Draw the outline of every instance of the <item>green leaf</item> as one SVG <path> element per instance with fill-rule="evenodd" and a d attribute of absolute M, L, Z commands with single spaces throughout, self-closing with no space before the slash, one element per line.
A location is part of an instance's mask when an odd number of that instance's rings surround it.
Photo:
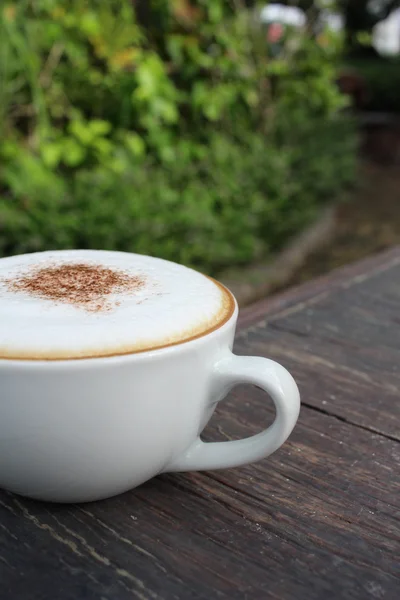
<path fill-rule="evenodd" d="M 111 155 L 114 149 L 114 145 L 113 144 L 110 140 L 103 138 L 96 138 L 93 142 L 93 148 L 100 154 L 104 157 L 107 156 Z"/>
<path fill-rule="evenodd" d="M 94 135 L 101 136 L 103 136 L 111 132 L 112 128 L 112 124 L 109 122 L 104 120 L 98 119 L 94 119 L 88 122 L 88 126 L 91 131 Z"/>
<path fill-rule="evenodd" d="M 77 166 L 82 163 L 86 155 L 86 151 L 84 147 L 78 144 L 78 142 L 73 138 L 70 137 L 65 139 L 62 150 L 62 154 L 64 162 L 69 166 L 73 167 Z"/>
<path fill-rule="evenodd" d="M 94 136 L 92 131 L 89 125 L 80 119 L 77 119 L 70 122 L 69 129 L 70 133 L 78 139 L 80 143 L 86 146 L 89 146 L 92 141 Z"/>
<path fill-rule="evenodd" d="M 81 17 L 79 25 L 81 30 L 88 36 L 93 36 L 99 34 L 101 26 L 99 21 L 98 16 L 95 11 L 89 11 L 85 11 Z"/>
<path fill-rule="evenodd" d="M 127 133 L 124 137 L 124 142 L 127 148 L 131 151 L 134 156 L 142 156 L 145 151 L 145 144 L 142 138 L 138 134 L 134 133 Z"/>
<path fill-rule="evenodd" d="M 40 149 L 42 158 L 46 166 L 53 168 L 57 166 L 60 162 L 62 157 L 63 149 L 62 143 L 58 142 L 49 142 L 41 145 Z"/>

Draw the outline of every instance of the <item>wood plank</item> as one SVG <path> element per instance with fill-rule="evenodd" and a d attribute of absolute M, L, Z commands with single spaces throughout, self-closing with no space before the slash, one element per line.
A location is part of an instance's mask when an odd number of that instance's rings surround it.
<path fill-rule="evenodd" d="M 278 311 L 265 314 L 263 319 L 238 333 L 236 345 L 237 352 L 264 355 L 282 362 L 294 375 L 301 389 L 303 403 L 337 416 L 355 424 L 400 440 L 400 263 L 400 257 L 391 261 L 389 269 L 381 264 L 370 273 L 359 272 L 348 279 L 339 279 L 338 284 L 327 287 L 322 294 L 318 288 L 310 293 L 302 291 L 300 302 L 295 301 L 298 296 L 290 296 L 287 304 Z"/>
<path fill-rule="evenodd" d="M 323 298 L 345 287 L 349 287 L 360 284 L 365 280 L 373 278 L 377 274 L 389 271 L 400 263 L 400 246 L 389 250 L 355 263 L 338 268 L 331 272 L 302 284 L 277 293 L 242 309 L 240 312 L 238 324 L 240 329 L 248 328 L 263 320 L 266 316 L 283 312 L 288 309 L 299 310 L 304 303 L 316 304 Z"/>
<path fill-rule="evenodd" d="M 162 476 L 127 494 L 107 501 L 79 507 L 47 506 L 2 493 L 0 497 L 0 577 L 4 600 L 19 599 L 81 598 L 118 599 L 133 598 L 290 598 L 316 600 L 322 598 L 396 598 L 400 585 L 400 483 L 397 475 L 400 464 L 400 448 L 398 443 L 304 407 L 299 424 L 289 442 L 271 458 L 258 464 L 223 472 Z M 223 404 L 207 435 L 209 439 L 244 436 L 258 431 L 260 422 L 273 416 L 260 391 L 238 390 Z"/>

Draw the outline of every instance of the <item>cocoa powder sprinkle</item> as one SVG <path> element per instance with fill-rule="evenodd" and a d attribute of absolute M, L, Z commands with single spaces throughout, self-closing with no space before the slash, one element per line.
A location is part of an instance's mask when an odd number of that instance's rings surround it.
<path fill-rule="evenodd" d="M 84 263 L 71 263 L 73 264 L 52 265 L 34 269 L 27 273 L 6 281 L 9 290 L 15 292 L 24 292 L 35 297 L 77 306 L 91 312 L 98 312 L 111 310 L 110 295 L 118 293 L 133 293 L 142 289 L 145 284 L 145 278 L 140 275 L 132 275 L 103 266 Z M 115 302 L 115 307 L 120 303 Z"/>

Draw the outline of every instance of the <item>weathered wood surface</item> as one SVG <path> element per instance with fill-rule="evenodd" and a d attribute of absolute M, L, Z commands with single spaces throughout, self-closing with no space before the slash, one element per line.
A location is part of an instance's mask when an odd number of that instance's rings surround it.
<path fill-rule="evenodd" d="M 365 599 L 398 599 L 400 595 L 400 253 L 398 249 L 256 305 L 243 313 L 236 343 L 237 353 L 272 356 L 291 369 L 301 388 L 303 405 L 299 423 L 288 442 L 270 458 L 254 465 L 228 471 L 160 476 L 128 494 L 106 501 L 82 506 L 49 506 L 0 492 L 0 600 L 36 600 L 215 599 L 221 598 L 294 600 Z M 274 416 L 272 410 L 259 390 L 239 387 L 223 402 L 204 436 L 210 441 L 252 435 Z"/>

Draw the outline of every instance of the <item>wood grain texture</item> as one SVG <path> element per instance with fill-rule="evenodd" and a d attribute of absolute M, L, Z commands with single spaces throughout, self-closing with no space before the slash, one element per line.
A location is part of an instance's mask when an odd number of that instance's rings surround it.
<path fill-rule="evenodd" d="M 257 306 L 246 327 L 237 333 L 236 352 L 246 354 L 257 354 L 274 357 L 292 370 L 301 387 L 303 406 L 298 425 L 287 443 L 270 458 L 254 465 L 225 471 L 161 476 L 126 494 L 107 501 L 79 506 L 51 506 L 0 492 L 0 600 L 29 600 L 222 599 L 331 600 L 397 599 L 400 594 L 400 459 L 399 426 L 400 380 L 399 371 L 400 326 L 397 308 L 400 304 L 400 256 L 390 253 L 346 274 L 336 273 L 322 284 L 315 282 L 280 300 L 268 312 Z M 223 401 L 205 433 L 206 440 L 233 439 L 253 434 L 274 418 L 272 407 L 260 390 L 239 386 Z"/>
<path fill-rule="evenodd" d="M 302 391 L 302 403 L 355 424 L 400 440 L 400 249 L 333 273 L 331 282 L 328 276 L 290 292 L 283 297 L 264 302 L 255 307 L 256 320 L 251 321 L 249 312 L 244 317 L 246 324 L 238 335 L 239 348 L 250 354 L 258 353 L 276 359 L 292 371 Z"/>
<path fill-rule="evenodd" d="M 341 289 L 357 285 L 366 279 L 371 279 L 377 274 L 389 271 L 400 263 L 400 246 L 379 254 L 339 268 L 325 275 L 316 278 L 304 284 L 287 289 L 278 294 L 270 296 L 242 309 L 239 316 L 239 328 L 244 329 L 251 326 L 265 318 L 265 316 L 282 312 L 287 309 L 292 310 L 301 310 L 303 304 L 319 302 L 324 297 L 328 296 Z"/>

